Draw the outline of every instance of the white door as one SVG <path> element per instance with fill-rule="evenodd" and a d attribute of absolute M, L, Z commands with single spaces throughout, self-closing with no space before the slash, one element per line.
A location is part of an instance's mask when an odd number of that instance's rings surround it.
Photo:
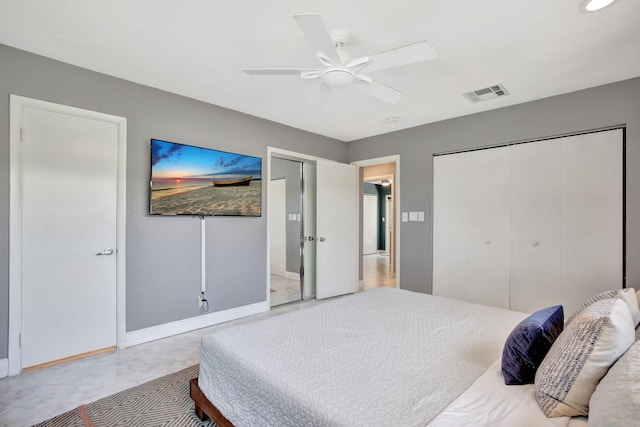
<path fill-rule="evenodd" d="M 268 213 L 270 233 L 270 273 L 284 277 L 286 276 L 286 221 L 287 217 L 286 206 L 286 179 L 279 179 L 269 181 L 268 196 Z"/>
<path fill-rule="evenodd" d="M 509 200 L 508 196 L 509 176 L 508 147 L 434 157 L 433 279 L 433 294 L 503 308 L 509 308 Z"/>
<path fill-rule="evenodd" d="M 364 255 L 377 253 L 378 239 L 378 196 L 370 194 L 363 194 L 363 253 Z"/>
<path fill-rule="evenodd" d="M 557 304 L 560 300 L 562 275 L 561 206 L 560 178 L 561 174 L 561 146 L 556 139 L 515 145 L 510 150 L 511 173 L 510 192 L 511 263 L 511 283 L 510 306 L 512 310 L 531 313 L 545 307 Z"/>
<path fill-rule="evenodd" d="M 316 214 L 317 234 L 316 297 L 320 299 L 355 292 L 357 288 L 358 250 L 358 191 L 357 170 L 355 166 L 351 165 L 326 161 L 317 161 L 317 167 L 316 196 L 317 204 Z"/>
<path fill-rule="evenodd" d="M 116 204 L 119 129 L 116 123 L 29 107 L 23 107 L 22 112 L 22 126 L 24 133 L 22 150 L 22 368 L 111 347 L 116 344 Z"/>
<path fill-rule="evenodd" d="M 311 163 L 305 162 L 302 167 L 303 183 L 303 258 L 302 266 L 303 276 L 303 299 L 312 298 L 316 293 L 316 247 L 317 243 L 316 238 L 316 165 Z"/>
<path fill-rule="evenodd" d="M 622 129 L 592 133 L 561 139 L 562 157 L 562 176 L 561 180 L 562 204 L 562 300 L 566 313 L 571 313 L 583 301 L 594 294 L 607 290 L 621 287 L 623 283 L 623 145 Z"/>

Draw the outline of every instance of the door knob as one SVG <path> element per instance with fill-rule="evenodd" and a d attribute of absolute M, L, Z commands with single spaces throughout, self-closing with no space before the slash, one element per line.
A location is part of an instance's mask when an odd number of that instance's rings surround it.
<path fill-rule="evenodd" d="M 96 254 L 96 256 L 100 256 L 104 255 L 105 256 L 109 256 L 113 254 L 114 252 L 114 250 L 112 248 L 108 247 L 103 250 L 103 251 Z"/>
<path fill-rule="evenodd" d="M 325 240 L 325 238 L 324 237 L 320 237 L 317 239 L 321 242 L 324 242 Z"/>

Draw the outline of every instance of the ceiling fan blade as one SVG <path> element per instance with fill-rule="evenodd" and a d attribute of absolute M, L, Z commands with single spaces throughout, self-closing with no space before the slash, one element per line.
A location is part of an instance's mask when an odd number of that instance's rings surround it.
<path fill-rule="evenodd" d="M 437 51 L 429 42 L 425 40 L 394 49 L 369 56 L 369 63 L 366 68 L 366 72 L 370 72 L 420 62 L 430 60 L 438 57 Z"/>
<path fill-rule="evenodd" d="M 382 101 L 391 104 L 395 104 L 403 97 L 403 93 L 384 84 L 373 80 L 370 84 L 359 84 L 354 86 L 368 94 L 372 96 L 377 98 Z"/>
<path fill-rule="evenodd" d="M 315 72 L 320 72 L 321 70 L 314 68 L 246 68 L 241 70 L 247 74 L 256 75 L 297 75 L 304 78 L 304 75 Z"/>
<path fill-rule="evenodd" d="M 370 58 L 367 56 L 362 56 L 364 57 L 357 58 L 353 60 L 352 60 L 345 65 L 346 68 L 351 68 L 355 70 L 356 72 L 361 69 L 365 67 L 370 62 Z"/>
<path fill-rule="evenodd" d="M 317 52 L 316 56 L 319 61 L 323 66 L 328 67 L 334 67 L 342 64 L 337 64 L 330 58 L 326 56 L 321 52 Z"/>
<path fill-rule="evenodd" d="M 353 84 L 354 83 L 361 84 L 359 83 L 369 84 L 373 83 L 373 79 L 370 77 L 363 74 L 357 74 L 354 78 Z"/>
<path fill-rule="evenodd" d="M 314 93 L 311 97 L 307 102 L 307 105 L 311 107 L 319 107 L 324 104 L 331 94 L 334 91 L 322 81 Z"/>
<path fill-rule="evenodd" d="M 293 16 L 302 31 L 313 48 L 318 52 L 329 58 L 336 64 L 342 64 L 342 61 L 323 21 L 320 15 L 316 14 L 302 14 Z"/>
<path fill-rule="evenodd" d="M 314 79 L 318 78 L 322 75 L 323 71 L 324 70 L 319 69 L 306 72 L 302 72 L 299 76 L 303 79 Z"/>

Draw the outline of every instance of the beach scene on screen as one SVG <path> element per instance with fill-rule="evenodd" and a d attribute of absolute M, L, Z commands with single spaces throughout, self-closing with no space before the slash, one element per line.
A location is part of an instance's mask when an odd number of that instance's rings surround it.
<path fill-rule="evenodd" d="M 151 182 L 150 213 L 154 215 L 261 216 L 261 158 L 157 140 L 151 142 Z"/>

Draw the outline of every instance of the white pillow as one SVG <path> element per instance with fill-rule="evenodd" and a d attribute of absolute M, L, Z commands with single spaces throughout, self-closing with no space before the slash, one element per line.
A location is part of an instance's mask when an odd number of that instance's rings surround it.
<path fill-rule="evenodd" d="M 543 412 L 549 417 L 587 415 L 590 399 L 599 381 L 613 364 L 635 341 L 635 329 L 629 307 L 622 298 L 609 298 L 595 302 L 582 310 L 564 330 L 555 341 L 536 373 L 534 386 L 535 396 Z"/>
<path fill-rule="evenodd" d="M 630 427 L 638 425 L 638 416 L 640 412 L 640 341 L 637 341 L 611 368 L 598 385 L 589 402 L 589 427 Z"/>
<path fill-rule="evenodd" d="M 617 297 L 623 299 L 629 307 L 632 317 L 634 323 L 634 327 L 637 327 L 640 323 L 640 309 L 636 292 L 633 288 L 626 288 L 618 291 Z"/>

